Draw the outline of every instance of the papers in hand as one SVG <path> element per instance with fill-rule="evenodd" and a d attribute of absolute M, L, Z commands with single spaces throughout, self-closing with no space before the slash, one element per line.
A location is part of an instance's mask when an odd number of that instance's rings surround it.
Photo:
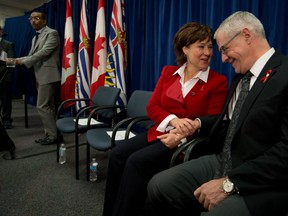
<path fill-rule="evenodd" d="M 0 57 L 0 60 L 5 61 L 6 61 L 7 55 L 7 53 L 6 52 L 2 50 Z"/>
<path fill-rule="evenodd" d="M 79 118 L 78 125 L 87 125 L 88 123 L 88 118 L 81 118 L 80 120 Z M 102 122 L 96 121 L 96 120 L 92 118 L 90 122 L 90 125 L 100 124 L 104 124 Z M 76 120 L 77 119 L 74 119 L 74 123 Z"/>
<path fill-rule="evenodd" d="M 116 141 L 119 140 L 124 140 L 125 138 L 125 136 L 126 130 L 118 130 L 116 133 L 115 139 Z M 135 136 L 135 134 L 131 132 L 129 134 L 129 139 Z M 114 132 L 110 131 L 107 131 L 107 133 L 112 139 L 112 133 Z"/>

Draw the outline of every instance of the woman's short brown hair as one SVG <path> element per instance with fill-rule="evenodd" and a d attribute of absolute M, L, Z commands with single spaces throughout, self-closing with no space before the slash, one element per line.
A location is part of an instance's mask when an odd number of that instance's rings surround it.
<path fill-rule="evenodd" d="M 186 57 L 183 52 L 182 48 L 185 46 L 187 47 L 192 44 L 198 41 L 202 41 L 208 38 L 210 38 L 212 42 L 213 40 L 213 31 L 209 26 L 194 22 L 192 22 L 184 25 L 175 33 L 173 44 L 174 42 L 174 48 L 176 56 L 176 61 L 178 65 L 182 65 L 187 61 Z"/>

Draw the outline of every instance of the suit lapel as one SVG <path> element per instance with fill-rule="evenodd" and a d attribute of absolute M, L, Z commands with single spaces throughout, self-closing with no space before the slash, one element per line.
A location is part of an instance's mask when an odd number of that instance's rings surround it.
<path fill-rule="evenodd" d="M 38 38 L 35 45 L 35 41 L 36 37 L 35 35 L 32 41 L 33 45 L 34 45 L 33 50 L 32 54 L 33 53 L 36 52 L 37 48 L 38 48 L 39 44 L 42 40 L 42 39 L 44 36 L 45 34 L 46 36 L 47 30 L 47 26 L 43 28 L 46 28 L 42 30 L 38 36 Z"/>
<path fill-rule="evenodd" d="M 275 52 L 270 59 L 266 64 L 261 72 L 257 78 L 246 99 L 241 109 L 241 110 L 237 124 L 236 129 L 234 130 L 238 131 L 243 122 L 252 106 L 254 102 L 262 91 L 265 86 L 269 81 L 273 75 L 277 72 L 277 68 L 280 64 L 279 53 Z M 263 79 L 270 70 L 272 70 L 272 71 L 266 81 L 264 83 Z"/>
<path fill-rule="evenodd" d="M 217 120 L 211 129 L 210 137 L 215 131 L 216 134 L 217 129 L 224 118 L 228 113 L 228 107 L 231 99 L 234 94 L 236 88 L 239 82 L 243 76 L 244 75 L 238 74 L 236 74 L 229 89 L 229 90 L 224 107 L 222 111 L 222 112 Z"/>
<path fill-rule="evenodd" d="M 33 38 L 34 49 L 34 53 L 39 45 L 39 43 L 41 40 L 43 33 L 40 33 L 38 36 L 38 38 L 35 44 L 36 36 Z"/>

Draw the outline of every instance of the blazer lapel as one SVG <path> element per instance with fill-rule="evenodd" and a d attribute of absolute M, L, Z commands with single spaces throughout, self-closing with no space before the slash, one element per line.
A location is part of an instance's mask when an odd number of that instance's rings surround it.
<path fill-rule="evenodd" d="M 184 100 L 181 88 L 180 80 L 180 76 L 176 79 L 175 79 L 174 83 L 168 88 L 166 93 L 167 97 L 171 98 L 181 103 L 184 103 Z"/>

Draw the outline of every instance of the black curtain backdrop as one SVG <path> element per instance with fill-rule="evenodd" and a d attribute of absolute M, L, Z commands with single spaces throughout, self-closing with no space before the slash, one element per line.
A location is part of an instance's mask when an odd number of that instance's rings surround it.
<path fill-rule="evenodd" d="M 257 16 L 262 22 L 266 31 L 266 35 L 271 45 L 285 54 L 288 54 L 287 30 L 285 22 L 288 18 L 287 7 L 288 9 L 288 1 L 276 0 L 168 0 L 125 0 L 126 30 L 127 34 L 128 54 L 128 63 L 126 77 L 127 92 L 129 96 L 135 89 L 153 90 L 164 65 L 176 65 L 175 58 L 172 42 L 174 35 L 180 26 L 188 22 L 194 21 L 209 25 L 212 29 L 216 30 L 221 21 L 236 11 L 243 10 L 251 12 Z M 17 57 L 24 56 L 29 52 L 34 31 L 28 21 L 31 11 L 25 15 L 6 19 L 4 31 L 5 30 L 8 34 L 6 39 L 15 43 Z M 60 35 L 62 45 L 63 45 L 66 7 L 65 0 L 53 0 L 32 11 L 43 11 L 47 16 L 48 26 L 57 29 Z M 17 67 L 15 71 L 14 95 L 21 95 L 26 92 L 33 102 L 35 94 L 33 76 L 31 72 L 23 67 Z M 214 56 L 211 63 L 211 68 L 228 77 L 230 82 L 234 74 L 233 68 L 228 64 L 223 64 L 217 47 L 215 45 Z M 74 33 L 75 49 L 77 52 L 79 37 L 79 22 L 81 7 L 81 0 L 71 0 L 72 4 L 72 17 L 74 25 Z M 92 42 L 94 41 L 95 26 L 96 20 L 98 0 L 88 0 L 88 22 L 90 38 Z M 107 38 L 109 35 L 109 31 L 111 12 L 113 4 L 113 0 L 106 0 L 106 22 Z M 93 52 L 93 43 L 91 45 L 91 52 Z M 58 57 L 62 59 L 62 54 Z"/>

